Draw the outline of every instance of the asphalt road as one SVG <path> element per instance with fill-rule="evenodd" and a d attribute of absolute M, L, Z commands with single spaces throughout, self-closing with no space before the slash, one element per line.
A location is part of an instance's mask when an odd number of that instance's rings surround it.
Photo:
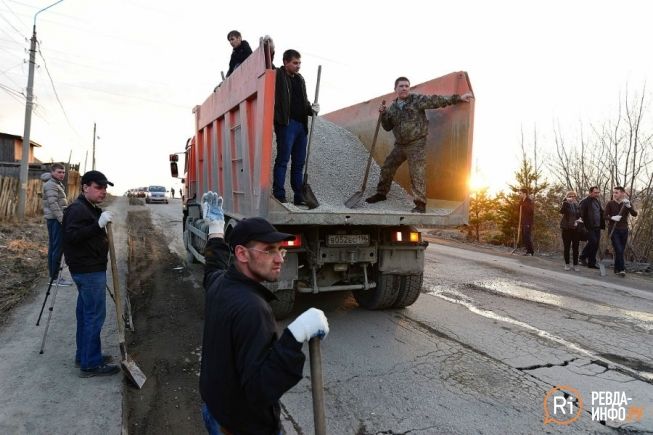
<path fill-rule="evenodd" d="M 427 251 L 423 293 L 414 305 L 405 309 L 374 312 L 360 309 L 349 294 L 300 295 L 290 320 L 311 305 L 324 309 L 332 330 L 322 344 L 327 428 L 329 434 L 470 434 L 597 433 L 608 432 L 653 432 L 653 284 L 639 277 L 600 277 L 597 271 L 565 272 L 549 259 L 511 256 L 468 246 L 431 243 Z M 72 364 L 74 309 L 74 291 L 59 292 L 45 356 L 37 355 L 43 330 L 33 327 L 45 290 L 16 310 L 10 321 L 0 332 L 0 433 L 117 433 L 121 431 L 120 390 L 125 387 L 120 377 L 80 380 Z M 309 368 L 306 364 L 304 379 L 281 399 L 285 430 L 292 435 L 314 433 Z M 167 205 L 147 205 L 154 223 L 160 227 L 171 251 L 183 258 L 180 202 L 176 200 Z M 125 235 L 116 221 L 121 277 L 124 281 Z M 565 400 L 559 392 L 546 396 L 555 387 L 563 387 L 574 402 L 555 408 L 553 399 Z M 192 265 L 189 286 L 201 287 L 201 265 Z M 115 323 L 109 314 L 105 333 L 107 344 L 115 339 Z M 109 207 L 121 215 L 127 204 L 121 199 Z M 616 416 L 602 423 L 592 420 L 593 407 L 597 417 Z M 543 423 L 547 415 L 559 421 Z"/>
<path fill-rule="evenodd" d="M 407 309 L 372 312 L 360 309 L 349 294 L 300 295 L 292 318 L 311 305 L 324 309 L 332 330 L 322 346 L 328 432 L 336 434 L 401 433 L 582 433 L 621 430 L 653 432 L 653 282 L 639 277 L 600 277 L 597 270 L 584 269 L 579 272 L 565 272 L 560 265 L 548 259 L 508 255 L 468 246 L 432 242 L 427 250 L 423 293 L 415 304 Z M 312 433 L 313 423 L 309 368 L 307 363 L 304 379 L 283 397 L 284 427 L 291 433 Z M 176 205 L 151 206 L 153 220 L 170 229 L 169 246 L 183 254 L 183 246 L 178 236 L 181 223 Z M 549 390 L 566 385 L 573 399 L 582 399 L 563 415 L 561 407 L 554 409 Z M 629 399 L 624 403 L 612 405 L 605 395 Z M 545 406 L 554 421 L 544 424 Z M 199 281 L 202 267 L 196 266 L 193 274 Z"/>

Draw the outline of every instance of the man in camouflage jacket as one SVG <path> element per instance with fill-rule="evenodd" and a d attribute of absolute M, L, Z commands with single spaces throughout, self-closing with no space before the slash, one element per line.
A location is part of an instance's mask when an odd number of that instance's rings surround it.
<path fill-rule="evenodd" d="M 392 151 L 387 157 L 382 167 L 376 194 L 366 199 L 367 203 L 374 203 L 385 200 L 391 186 L 396 171 L 404 161 L 408 161 L 411 184 L 415 205 L 411 212 L 426 213 L 425 162 L 425 151 L 426 137 L 428 133 L 428 121 L 424 110 L 441 108 L 451 105 L 469 101 L 473 98 L 472 94 L 444 96 L 435 95 L 429 96 L 410 93 L 410 81 L 405 77 L 398 77 L 395 82 L 395 90 L 397 97 L 388 109 L 383 103 L 378 110 L 382 114 L 381 121 L 384 130 L 388 131 L 392 130 L 395 137 L 395 143 Z"/>

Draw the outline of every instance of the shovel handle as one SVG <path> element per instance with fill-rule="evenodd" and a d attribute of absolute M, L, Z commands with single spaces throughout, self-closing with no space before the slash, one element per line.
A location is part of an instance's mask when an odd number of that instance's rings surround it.
<path fill-rule="evenodd" d="M 311 378 L 314 419 L 314 429 L 316 435 L 326 435 L 325 411 L 324 400 L 324 394 L 321 359 L 320 339 L 316 337 L 309 339 L 309 351 Z"/>
<path fill-rule="evenodd" d="M 379 114 L 372 143 L 370 149 L 367 163 L 363 181 L 361 191 L 363 192 L 365 191 L 367 182 L 372 159 L 373 158 L 373 154 L 377 140 L 382 118 L 382 113 Z M 385 105 L 385 100 L 383 100 L 381 105 Z"/>
<path fill-rule="evenodd" d="M 307 179 L 308 165 L 312 140 L 313 132 L 315 121 L 315 116 L 312 112 L 311 119 L 311 124 L 308 137 L 307 146 L 307 150 L 305 162 L 304 167 L 304 176 L 303 179 L 305 184 Z M 315 98 L 313 104 L 318 102 L 320 83 L 322 66 L 319 64 L 318 69 L 315 93 Z"/>
<path fill-rule="evenodd" d="M 106 226 L 111 266 L 113 284 L 114 296 L 119 334 L 119 340 L 121 344 L 125 341 L 123 313 L 122 300 L 120 291 L 120 287 L 114 241 L 111 221 Z"/>

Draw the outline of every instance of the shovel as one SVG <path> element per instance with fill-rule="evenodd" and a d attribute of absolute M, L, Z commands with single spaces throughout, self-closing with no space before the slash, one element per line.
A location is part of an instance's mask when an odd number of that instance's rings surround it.
<path fill-rule="evenodd" d="M 313 209 L 318 207 L 319 203 L 308 182 L 308 166 L 313 132 L 316 119 L 315 114 L 311 114 L 311 123 L 308 140 L 307 149 L 307 153 L 304 168 L 303 184 L 301 189 L 304 200 L 309 209 Z M 316 86 L 314 104 L 318 102 L 319 90 L 321 74 L 321 65 L 319 65 Z"/>
<path fill-rule="evenodd" d="M 123 372 L 140 390 L 146 381 L 146 376 L 132 359 L 128 356 L 125 341 L 125 329 L 119 279 L 112 231 L 112 224 L 108 223 L 106 227 L 109 244 L 110 257 L 114 292 L 114 298 L 119 334 L 119 345 L 121 353 L 121 365 Z"/>
<path fill-rule="evenodd" d="M 324 392 L 321 361 L 320 338 L 314 337 L 309 340 L 309 350 L 311 381 L 311 386 L 313 402 L 314 422 L 314 433 L 317 435 L 326 435 L 326 430 L 324 404 Z"/>
<path fill-rule="evenodd" d="M 353 194 L 346 202 L 345 200 L 345 206 L 348 208 L 353 208 L 359 204 L 363 197 L 365 192 L 370 168 L 374 150 L 377 140 L 379 130 L 381 125 L 382 113 L 379 113 L 378 119 L 372 143 L 370 150 L 366 168 L 363 180 L 361 189 Z M 383 100 L 381 105 L 385 105 L 385 100 Z"/>

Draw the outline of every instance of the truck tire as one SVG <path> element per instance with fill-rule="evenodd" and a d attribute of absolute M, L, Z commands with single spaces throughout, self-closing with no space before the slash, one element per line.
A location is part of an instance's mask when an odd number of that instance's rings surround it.
<path fill-rule="evenodd" d="M 418 298 L 421 292 L 423 281 L 423 272 L 422 274 L 410 275 L 403 275 L 399 277 L 400 281 L 398 296 L 393 305 L 393 308 L 403 308 L 412 305 Z"/>
<path fill-rule="evenodd" d="M 295 289 L 282 289 L 284 290 L 279 290 L 274 293 L 277 298 L 277 300 L 270 301 L 270 305 L 277 320 L 281 320 L 288 316 L 292 310 L 294 306 L 295 296 Z"/>
<path fill-rule="evenodd" d="M 392 274 L 377 273 L 377 280 L 375 289 L 353 291 L 354 297 L 361 307 L 371 310 L 379 310 L 391 307 L 397 298 L 399 291 L 399 276 Z"/>

